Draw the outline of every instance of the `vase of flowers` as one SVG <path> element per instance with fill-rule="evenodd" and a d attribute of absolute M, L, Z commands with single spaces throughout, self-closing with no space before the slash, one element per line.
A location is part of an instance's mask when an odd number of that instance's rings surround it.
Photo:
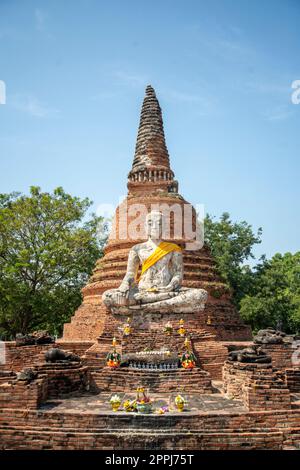
<path fill-rule="evenodd" d="M 196 365 L 196 358 L 192 351 L 187 351 L 183 353 L 180 359 L 181 365 L 184 369 L 189 369 L 189 370 L 193 369 Z"/>
<path fill-rule="evenodd" d="M 127 322 L 124 324 L 123 331 L 124 336 L 129 336 L 132 332 L 131 323 L 131 319 L 129 316 L 127 319 Z"/>
<path fill-rule="evenodd" d="M 116 394 L 112 396 L 110 400 L 110 403 L 113 411 L 116 412 L 119 410 L 121 403 L 121 398 Z"/>
<path fill-rule="evenodd" d="M 108 353 L 106 359 L 106 363 L 108 367 L 112 368 L 116 368 L 120 366 L 121 360 L 121 355 L 115 351 L 111 351 L 113 352 Z"/>
<path fill-rule="evenodd" d="M 152 403 L 150 398 L 145 391 L 144 387 L 138 387 L 137 389 L 136 408 L 138 412 L 143 413 L 151 413 L 152 409 Z"/>
<path fill-rule="evenodd" d="M 168 335 L 169 337 L 172 334 L 173 328 L 171 323 L 169 322 L 167 322 L 164 328 L 164 333 Z"/>
<path fill-rule="evenodd" d="M 184 407 L 186 403 L 186 401 L 179 393 L 175 398 L 175 404 L 176 406 L 178 411 L 181 412 L 184 410 Z"/>
<path fill-rule="evenodd" d="M 182 319 L 180 319 L 179 324 L 179 329 L 177 330 L 179 335 L 183 337 L 185 335 L 186 331 L 186 329 L 184 327 L 184 320 Z"/>

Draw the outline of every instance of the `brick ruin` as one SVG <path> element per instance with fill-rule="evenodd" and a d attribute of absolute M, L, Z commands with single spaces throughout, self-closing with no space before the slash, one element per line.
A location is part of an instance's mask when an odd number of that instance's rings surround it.
<path fill-rule="evenodd" d="M 153 88 L 148 85 L 143 103 L 133 164 L 128 176 L 128 195 L 116 210 L 114 223 L 103 258 L 97 261 L 93 274 L 82 292 L 84 301 L 69 322 L 65 324 L 62 338 L 54 344 L 19 346 L 14 342 L 6 342 L 6 361 L 0 367 L 0 449 L 7 449 L 214 449 L 278 449 L 299 448 L 300 441 L 300 368 L 292 363 L 293 346 L 291 342 L 267 343 L 260 347 L 271 359 L 271 363 L 255 364 L 227 360 L 229 351 L 253 345 L 251 329 L 243 323 L 231 300 L 231 293 L 218 274 L 208 246 L 204 246 L 192 251 L 187 249 L 192 237 L 177 232 L 172 209 L 175 203 L 183 212 L 187 206 L 192 213 L 193 231 L 197 227 L 195 209 L 178 193 L 178 183 L 171 168 L 164 133 L 161 110 Z M 125 273 L 129 248 L 144 240 L 143 223 L 139 230 L 139 236 L 133 239 L 122 232 L 136 217 L 136 206 L 142 204 L 148 210 L 162 206 L 171 210 L 170 240 L 182 246 L 184 263 L 184 286 L 207 289 L 209 296 L 204 311 L 191 314 L 132 314 L 129 336 L 124 335 L 125 316 L 109 312 L 101 301 L 104 290 L 118 287 Z M 192 350 L 196 358 L 196 367 L 191 370 L 169 366 L 161 361 L 155 368 L 151 360 L 142 367 L 137 359 L 133 367 L 126 366 L 112 369 L 106 365 L 106 354 L 112 349 L 112 337 L 116 338 L 118 352 L 124 357 L 147 351 L 166 349 L 181 354 L 184 350 L 184 338 L 177 332 L 181 318 L 188 333 Z M 146 387 L 156 400 L 168 403 L 178 392 L 187 396 L 190 404 L 186 412 L 179 413 L 174 410 L 162 415 L 119 412 L 113 413 L 107 403 L 114 392 L 130 398 L 139 384 Z M 80 362 L 45 363 L 45 352 L 52 347 L 72 352 L 79 356 Z M 18 372 L 30 367 L 35 377 L 28 381 L 19 379 Z M 163 329 L 169 320 L 174 330 L 168 336 Z"/>

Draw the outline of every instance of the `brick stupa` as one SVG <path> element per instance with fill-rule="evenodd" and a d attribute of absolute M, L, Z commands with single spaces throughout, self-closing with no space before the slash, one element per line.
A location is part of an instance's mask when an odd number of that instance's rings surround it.
<path fill-rule="evenodd" d="M 98 260 L 92 275 L 87 285 L 82 290 L 83 302 L 72 318 L 70 323 L 64 325 L 63 341 L 79 341 L 96 340 L 112 320 L 102 301 L 102 295 L 105 290 L 118 287 L 125 274 L 129 249 L 135 244 L 145 240 L 145 234 L 141 223 L 140 238 L 134 239 L 119 234 L 121 224 L 129 225 L 133 218 L 135 204 L 144 204 L 149 212 L 153 205 L 166 205 L 171 208 L 174 204 L 178 204 L 182 207 L 189 205 L 192 213 L 194 229 L 196 225 L 196 212 L 191 206 L 178 192 L 178 184 L 174 177 L 174 173 L 171 168 L 165 139 L 161 109 L 154 90 L 151 86 L 147 86 L 142 108 L 134 158 L 132 168 L 128 175 L 128 196 L 115 211 L 114 228 L 109 238 L 104 257 Z M 191 251 L 185 249 L 188 241 L 184 236 L 178 237 L 175 233 L 171 215 L 170 241 L 174 241 L 184 249 L 184 280 L 183 285 L 187 287 L 202 288 L 208 290 L 209 296 L 205 309 L 197 319 L 198 328 L 221 341 L 234 340 L 251 340 L 251 329 L 242 323 L 238 313 L 232 303 L 230 291 L 217 274 L 214 261 L 207 246 Z"/>

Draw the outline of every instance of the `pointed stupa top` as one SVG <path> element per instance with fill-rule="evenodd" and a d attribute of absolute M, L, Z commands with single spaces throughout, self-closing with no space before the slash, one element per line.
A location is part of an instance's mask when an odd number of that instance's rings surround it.
<path fill-rule="evenodd" d="M 143 169 L 147 167 L 165 167 L 166 169 L 170 169 L 169 160 L 169 156 L 165 141 L 163 123 L 161 109 L 154 90 L 149 84 L 146 88 L 146 92 L 142 107 L 139 127 L 132 170 L 132 171 Z"/>
<path fill-rule="evenodd" d="M 165 140 L 164 130 L 161 109 L 154 90 L 151 85 L 147 85 L 146 91 L 142 107 L 134 157 L 132 168 L 128 176 L 129 189 L 142 190 L 146 190 L 146 186 L 139 183 L 150 183 L 149 190 L 155 186 L 158 187 L 164 186 L 167 191 L 177 191 L 177 186 L 168 184 L 174 180 L 174 174 L 170 167 L 169 156 Z"/>

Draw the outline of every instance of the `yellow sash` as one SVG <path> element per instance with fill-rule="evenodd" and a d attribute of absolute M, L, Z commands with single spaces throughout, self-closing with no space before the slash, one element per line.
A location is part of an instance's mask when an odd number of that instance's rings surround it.
<path fill-rule="evenodd" d="M 161 242 L 156 248 L 152 254 L 143 262 L 142 267 L 141 274 L 138 278 L 137 276 L 136 282 L 138 282 L 143 274 L 152 266 L 163 257 L 169 253 L 174 251 L 179 252 L 183 251 L 182 250 L 179 246 L 173 243 L 167 242 Z"/>

